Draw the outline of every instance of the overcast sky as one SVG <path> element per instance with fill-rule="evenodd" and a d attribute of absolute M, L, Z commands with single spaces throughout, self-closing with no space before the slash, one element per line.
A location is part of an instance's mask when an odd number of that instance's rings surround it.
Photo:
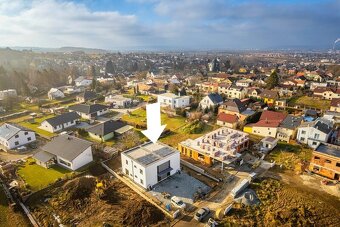
<path fill-rule="evenodd" d="M 65 46 L 76 46 L 117 50 L 135 50 L 139 49 L 160 50 L 185 50 L 264 49 L 298 47 L 319 48 L 331 48 L 335 39 L 340 38 L 340 0 L 302 0 L 298 1 L 288 0 L 185 0 L 81 0 L 74 1 L 68 0 L 0 0 L 0 46 L 60 47 Z"/>

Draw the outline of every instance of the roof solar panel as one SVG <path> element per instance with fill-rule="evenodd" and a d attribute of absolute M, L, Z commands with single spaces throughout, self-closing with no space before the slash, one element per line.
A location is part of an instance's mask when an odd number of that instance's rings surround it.
<path fill-rule="evenodd" d="M 165 157 L 173 153 L 174 153 L 174 151 L 166 147 L 164 147 L 158 150 L 154 151 L 154 153 L 162 157 Z"/>
<path fill-rule="evenodd" d="M 147 165 L 153 162 L 154 162 L 159 159 L 159 157 L 153 154 L 148 154 L 146 155 L 141 157 L 137 159 L 137 161 L 144 165 Z"/>

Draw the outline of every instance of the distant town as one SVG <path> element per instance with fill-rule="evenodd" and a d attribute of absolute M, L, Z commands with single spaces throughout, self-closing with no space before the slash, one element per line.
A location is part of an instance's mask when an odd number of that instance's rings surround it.
<path fill-rule="evenodd" d="M 1 48 L 0 56 L 0 226 L 235 226 L 339 226 L 340 211 L 340 53 L 336 48 L 327 52 L 309 51 L 272 51 L 116 52 L 95 49 L 67 48 L 52 51 L 20 50 Z M 148 105 L 160 105 L 160 122 L 166 127 L 156 142 L 150 141 L 142 132 L 152 125 L 156 127 L 159 119 L 148 118 Z"/>

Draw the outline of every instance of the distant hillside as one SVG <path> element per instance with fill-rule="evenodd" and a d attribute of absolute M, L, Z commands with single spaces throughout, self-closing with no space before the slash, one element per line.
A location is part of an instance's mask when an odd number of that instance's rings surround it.
<path fill-rule="evenodd" d="M 70 47 L 52 48 L 34 47 L 23 47 L 17 46 L 15 47 L 10 47 L 11 50 L 15 50 L 22 51 L 24 50 L 36 52 L 83 52 L 87 54 L 104 54 L 109 52 L 109 51 L 102 49 L 89 48 L 79 47 Z M 2 48 L 5 49 L 10 49 L 8 48 Z"/>

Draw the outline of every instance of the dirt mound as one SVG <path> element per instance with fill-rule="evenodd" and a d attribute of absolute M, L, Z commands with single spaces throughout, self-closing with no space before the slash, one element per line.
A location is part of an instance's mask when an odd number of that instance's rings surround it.
<path fill-rule="evenodd" d="M 134 202 L 129 203 L 125 212 L 123 213 L 122 222 L 124 225 L 133 226 L 147 226 L 155 224 L 159 222 L 160 221 L 164 220 L 164 215 L 161 211 L 151 204 L 143 200 L 144 201 L 136 202 L 138 203 Z"/>
<path fill-rule="evenodd" d="M 65 184 L 62 188 L 66 194 L 68 199 L 73 200 L 82 200 L 86 198 L 90 197 L 95 188 L 96 181 L 94 177 L 81 177 L 70 181 Z"/>

